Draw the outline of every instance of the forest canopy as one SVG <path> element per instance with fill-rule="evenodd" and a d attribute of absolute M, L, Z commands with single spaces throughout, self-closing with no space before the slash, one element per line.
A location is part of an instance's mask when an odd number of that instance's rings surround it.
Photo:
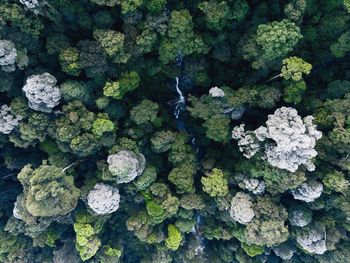
<path fill-rule="evenodd" d="M 347 263 L 350 259 L 350 0 L 102 0 L 0 0 L 0 263 L 241 263 Z"/>

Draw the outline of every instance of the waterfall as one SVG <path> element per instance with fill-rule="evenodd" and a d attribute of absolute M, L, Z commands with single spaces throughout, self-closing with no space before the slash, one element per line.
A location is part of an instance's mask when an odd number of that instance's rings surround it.
<path fill-rule="evenodd" d="M 198 156 L 199 149 L 196 143 L 196 139 L 193 134 L 190 128 L 188 128 L 184 119 L 183 118 L 186 112 L 186 97 L 185 91 L 183 88 L 187 87 L 185 79 L 183 75 L 183 65 L 184 61 L 183 56 L 179 55 L 176 61 L 176 65 L 181 68 L 181 75 L 176 77 L 175 78 L 175 89 L 177 94 L 177 98 L 173 102 L 175 106 L 173 113 L 175 117 L 177 129 L 185 132 L 189 134 L 191 138 L 191 143 L 193 148 Z M 195 254 L 200 257 L 203 253 L 205 248 L 204 239 L 200 231 L 199 231 L 201 223 L 201 216 L 197 211 L 196 216 L 196 223 L 191 232 L 194 236 L 197 242 L 196 241 Z"/>
<path fill-rule="evenodd" d="M 201 222 L 201 218 L 200 214 L 197 213 L 196 218 L 196 223 L 194 227 L 193 227 L 191 231 L 192 233 L 195 237 L 198 242 L 198 244 L 196 248 L 195 249 L 195 255 L 199 255 L 203 254 L 205 247 L 204 243 L 204 239 L 200 232 L 199 232 L 197 228 L 200 226 Z"/>
<path fill-rule="evenodd" d="M 179 77 L 176 77 L 176 91 L 178 95 L 178 98 L 175 103 L 175 107 L 174 114 L 176 119 L 179 119 L 181 111 L 185 111 L 186 102 L 185 97 L 184 97 L 182 92 L 179 86 Z"/>

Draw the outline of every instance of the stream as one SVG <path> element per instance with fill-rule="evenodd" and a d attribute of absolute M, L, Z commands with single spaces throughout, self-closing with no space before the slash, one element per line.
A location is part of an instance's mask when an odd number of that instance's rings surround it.
<path fill-rule="evenodd" d="M 184 75 L 184 59 L 180 55 L 176 62 L 176 64 L 181 70 L 180 76 L 175 77 L 175 87 L 177 98 L 173 101 L 175 108 L 174 106 L 173 114 L 175 118 L 177 130 L 185 132 L 190 135 L 191 141 L 192 146 L 196 153 L 198 158 L 199 148 L 196 143 L 196 139 L 191 130 L 186 124 L 185 117 L 186 113 L 186 96 L 185 91 L 189 88 L 185 86 L 187 81 L 181 81 Z M 196 221 L 196 225 L 192 228 L 191 232 L 196 240 L 195 255 L 202 255 L 205 249 L 204 238 L 198 229 L 200 228 L 201 223 L 201 216 L 198 212 L 195 213 Z"/>

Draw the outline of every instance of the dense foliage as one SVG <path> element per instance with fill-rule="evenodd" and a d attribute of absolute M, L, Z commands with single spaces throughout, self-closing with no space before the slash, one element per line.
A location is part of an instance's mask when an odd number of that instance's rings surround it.
<path fill-rule="evenodd" d="M 299 263 L 345 263 L 350 261 L 350 0 L 207 0 L 0 0 L 0 263 L 115 263 L 119 262 L 132 263 L 259 263 L 276 262 Z"/>

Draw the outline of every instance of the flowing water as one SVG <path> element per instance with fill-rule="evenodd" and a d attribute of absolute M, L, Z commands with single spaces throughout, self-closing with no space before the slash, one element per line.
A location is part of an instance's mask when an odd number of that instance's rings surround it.
<path fill-rule="evenodd" d="M 186 114 L 186 96 L 185 91 L 187 87 L 182 87 L 182 83 L 186 83 L 185 81 L 181 81 L 183 73 L 183 65 L 184 61 L 181 55 L 176 62 L 177 66 L 181 68 L 181 75 L 176 77 L 175 78 L 175 89 L 178 97 L 174 101 L 175 107 L 173 113 L 175 117 L 177 129 L 185 132 L 189 134 L 191 138 L 191 143 L 193 148 L 198 156 L 199 149 L 196 143 L 196 139 L 190 129 L 186 124 L 186 122 L 184 118 Z M 196 213 L 196 224 L 191 231 L 196 239 L 197 240 L 195 250 L 195 255 L 202 255 L 205 249 L 204 238 L 199 230 L 201 223 L 201 215 L 198 213 Z"/>
<path fill-rule="evenodd" d="M 197 213 L 196 216 L 196 224 L 192 229 L 191 231 L 192 233 L 195 237 L 198 242 L 196 247 L 195 250 L 195 255 L 199 255 L 203 254 L 205 248 L 204 239 L 204 238 L 198 230 L 201 224 L 201 217 L 199 213 Z"/>
<path fill-rule="evenodd" d="M 186 100 L 180 88 L 179 79 L 179 77 L 176 77 L 176 91 L 178 95 L 178 97 L 175 103 L 175 107 L 174 114 L 176 119 L 179 119 L 181 112 L 185 111 L 186 109 Z"/>

